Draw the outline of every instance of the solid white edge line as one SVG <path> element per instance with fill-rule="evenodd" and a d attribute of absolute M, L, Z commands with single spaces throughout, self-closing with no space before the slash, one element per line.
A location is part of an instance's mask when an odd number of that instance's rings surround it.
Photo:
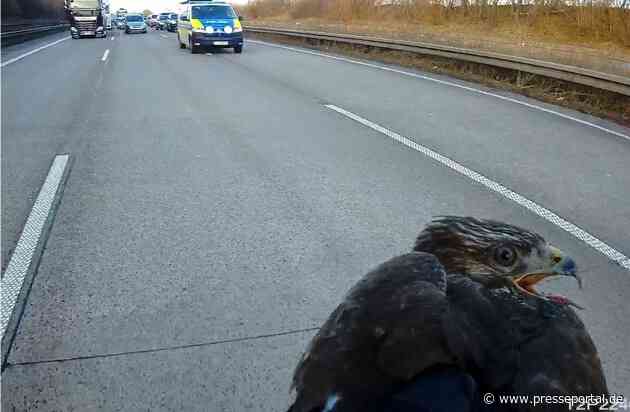
<path fill-rule="evenodd" d="M 8 324 L 16 304 L 26 276 L 32 264 L 33 258 L 45 225 L 48 219 L 59 187 L 69 160 L 69 155 L 57 155 L 52 164 L 27 220 L 5 272 L 0 282 L 0 340 L 4 337 Z"/>
<path fill-rule="evenodd" d="M 110 52 L 110 50 L 108 49 L 106 49 L 103 55 L 101 60 L 104 61 L 106 61 L 108 56 Z"/>
<path fill-rule="evenodd" d="M 342 108 L 328 103 L 326 107 L 378 132 L 387 136 L 394 140 L 431 158 L 445 166 L 483 185 L 489 189 L 511 200 L 562 229 L 604 255 L 612 261 L 630 271 L 630 258 L 589 233 L 536 203 L 475 171 L 462 165 L 457 162 L 388 129 Z"/>
<path fill-rule="evenodd" d="M 630 136 L 620 132 L 562 113 L 516 99 L 452 82 L 394 68 L 351 59 L 317 52 L 255 40 L 249 40 L 249 42 L 293 51 L 296 52 L 314 55 L 331 59 L 365 66 L 430 81 L 454 87 L 521 105 L 530 108 L 558 116 L 602 131 L 630 141 Z"/>
<path fill-rule="evenodd" d="M 8 65 L 16 62 L 28 56 L 55 45 L 63 41 L 67 40 L 71 38 L 70 36 L 63 38 L 53 42 L 49 43 L 16 57 L 1 63 L 0 67 L 4 67 Z"/>

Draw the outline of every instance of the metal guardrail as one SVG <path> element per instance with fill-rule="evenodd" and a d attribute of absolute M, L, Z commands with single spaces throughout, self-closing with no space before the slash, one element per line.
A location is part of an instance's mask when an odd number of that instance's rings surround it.
<path fill-rule="evenodd" d="M 566 81 L 599 89 L 615 92 L 630 97 L 630 78 L 622 76 L 598 72 L 588 69 L 533 59 L 483 51 L 426 43 L 379 38 L 366 36 L 286 29 L 250 26 L 245 26 L 246 32 L 284 36 L 303 39 L 311 39 L 339 43 L 373 47 L 390 50 L 409 52 L 424 55 L 435 56 L 514 70 Z"/>
<path fill-rule="evenodd" d="M 31 38 L 59 31 L 65 30 L 69 28 L 69 24 L 55 24 L 57 25 L 41 26 L 32 27 L 9 31 L 0 33 L 0 37 L 2 45 L 14 44 Z"/>

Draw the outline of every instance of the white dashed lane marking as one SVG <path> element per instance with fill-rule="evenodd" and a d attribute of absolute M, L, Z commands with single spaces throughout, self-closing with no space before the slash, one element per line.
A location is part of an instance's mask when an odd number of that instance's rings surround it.
<path fill-rule="evenodd" d="M 329 104 L 325 107 L 374 130 L 404 145 L 425 155 L 497 193 L 511 200 L 562 229 L 604 255 L 608 258 L 626 269 L 630 270 L 630 258 L 615 249 L 591 234 L 540 205 L 471 169 L 464 166 L 459 163 L 386 128 L 351 112 L 337 106 Z"/>
<path fill-rule="evenodd" d="M 5 272 L 0 282 L 0 301 L 1 305 L 0 312 L 0 338 L 4 337 L 8 323 L 13 312 L 27 274 L 33 263 L 33 258 L 52 209 L 54 200 L 63 178 L 69 159 L 69 154 L 56 156 L 27 220 Z"/>
<path fill-rule="evenodd" d="M 104 53 L 101 60 L 104 62 L 105 61 L 106 61 L 110 52 L 110 51 L 108 48 Z"/>

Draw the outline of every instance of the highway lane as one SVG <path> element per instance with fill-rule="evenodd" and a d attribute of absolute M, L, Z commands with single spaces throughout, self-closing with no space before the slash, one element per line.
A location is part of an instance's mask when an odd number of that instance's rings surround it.
<path fill-rule="evenodd" d="M 88 107 L 99 103 L 95 95 L 104 69 L 98 60 L 112 42 L 101 39 L 86 39 L 80 42 L 64 41 L 2 68 L 2 271 L 7 267 L 9 255 L 15 244 L 52 160 L 51 153 L 60 153 L 65 142 L 74 142 L 73 147 L 82 144 L 83 127 L 88 119 L 84 112 Z M 3 49 L 3 62 L 14 59 L 32 50 L 68 37 L 66 32 L 57 34 Z"/>
<path fill-rule="evenodd" d="M 630 255 L 630 200 L 626 191 L 630 184 L 630 176 L 625 172 L 630 150 L 627 140 L 550 114 L 536 113 L 505 101 L 414 78 L 393 75 L 374 69 L 359 70 L 352 65 L 308 55 L 299 58 L 283 49 L 266 50 L 268 58 L 258 59 L 252 54 L 231 61 L 248 68 L 255 68 L 254 77 L 301 89 L 305 93 L 333 103 L 414 139 L 440 153 L 447 153 L 472 169 L 492 177 L 531 199 L 561 213 L 565 217 L 592 232 L 601 234 L 603 240 L 615 245 L 626 255 Z M 624 133 L 624 129 L 608 122 L 528 99 L 518 97 L 523 101 L 571 115 Z M 608 219 L 600 219 L 602 206 L 608 211 Z M 433 76 L 438 79 L 453 80 L 446 77 Z M 481 90 L 488 89 L 472 85 Z"/>
<path fill-rule="evenodd" d="M 9 228 L 20 227 L 54 153 L 71 152 L 76 160 L 9 361 L 13 364 L 3 374 L 3 407 L 78 410 L 280 410 L 286 401 L 290 372 L 311 333 L 300 330 L 319 325 L 350 285 L 371 266 L 410 247 L 418 230 L 432 215 L 453 213 L 495 217 L 535 229 L 583 262 L 587 287 L 582 293 L 571 284 L 557 281 L 549 287 L 568 294 L 588 307 L 581 314 L 598 343 L 612 391 L 630 394 L 630 372 L 625 356 L 630 310 L 625 299 L 630 283 L 627 272 L 555 226 L 418 153 L 325 108 L 323 103 L 333 103 L 413 138 L 543 204 L 627 253 L 627 203 L 622 202 L 626 177 L 619 159 L 628 154 L 628 143 L 548 115 L 403 76 L 252 43 L 239 57 L 228 52 L 194 56 L 177 48 L 172 34 L 148 33 L 97 43 L 90 40 L 68 41 L 2 69 L 3 103 L 3 249 L 5 240 L 5 209 Z M 619 167 L 612 179 L 602 171 Z M 171 347 L 202 343 L 200 347 L 181 349 Z M 107 48 L 111 49 L 106 63 L 100 59 Z M 32 106 L 30 117 L 19 113 Z"/>

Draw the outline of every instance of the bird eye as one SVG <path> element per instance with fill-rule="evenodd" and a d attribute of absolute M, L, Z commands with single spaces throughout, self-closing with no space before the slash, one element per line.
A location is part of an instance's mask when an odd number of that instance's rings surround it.
<path fill-rule="evenodd" d="M 495 251 L 495 261 L 499 264 L 503 266 L 512 266 L 515 262 L 517 255 L 514 249 L 510 247 L 506 246 L 499 246 Z"/>

